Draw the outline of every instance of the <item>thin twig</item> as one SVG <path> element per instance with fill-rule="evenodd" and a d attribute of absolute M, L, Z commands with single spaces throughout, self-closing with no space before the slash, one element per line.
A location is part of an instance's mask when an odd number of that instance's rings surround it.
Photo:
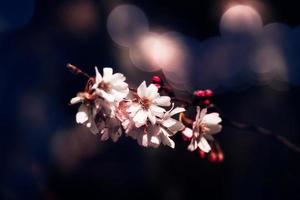
<path fill-rule="evenodd" d="M 69 63 L 65 66 L 71 71 L 71 72 L 78 75 L 82 75 L 88 78 L 90 78 L 90 76 L 86 73 L 81 70 L 81 69 L 76 66 Z"/>
<path fill-rule="evenodd" d="M 285 137 L 281 135 L 277 134 L 270 130 L 260 126 L 243 123 L 228 119 L 222 114 L 223 121 L 229 125 L 235 128 L 239 128 L 238 129 L 250 131 L 265 135 L 270 136 L 274 138 L 291 150 L 297 153 L 300 153 L 300 147 L 297 145 L 293 143 Z"/>

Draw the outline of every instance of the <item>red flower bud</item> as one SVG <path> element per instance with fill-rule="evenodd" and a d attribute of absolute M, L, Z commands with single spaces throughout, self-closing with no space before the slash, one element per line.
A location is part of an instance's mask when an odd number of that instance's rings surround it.
<path fill-rule="evenodd" d="M 203 151 L 199 149 L 198 151 L 200 158 L 205 158 L 206 157 L 206 153 Z"/>
<path fill-rule="evenodd" d="M 218 159 L 218 163 L 219 161 L 220 163 L 224 161 L 224 154 L 221 152 L 220 151 L 217 155 Z"/>
<path fill-rule="evenodd" d="M 209 161 L 214 162 L 216 162 L 218 158 L 217 159 L 217 154 L 216 153 L 211 151 L 208 157 Z"/>
<path fill-rule="evenodd" d="M 210 105 L 210 101 L 207 99 L 206 98 L 203 102 L 203 104 L 208 105 Z"/>
<path fill-rule="evenodd" d="M 208 97 L 212 97 L 213 96 L 213 92 L 211 90 L 207 89 L 206 91 L 205 89 L 205 96 Z"/>
<path fill-rule="evenodd" d="M 200 97 L 204 97 L 205 96 L 205 92 L 202 90 L 196 90 L 194 93 L 195 96 Z"/>
<path fill-rule="evenodd" d="M 152 82 L 154 83 L 158 83 L 159 85 L 162 81 L 160 77 L 158 76 L 152 76 Z"/>

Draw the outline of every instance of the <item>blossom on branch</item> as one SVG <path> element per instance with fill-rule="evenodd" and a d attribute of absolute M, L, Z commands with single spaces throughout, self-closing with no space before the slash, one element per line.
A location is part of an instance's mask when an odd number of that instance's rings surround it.
<path fill-rule="evenodd" d="M 213 140 L 212 135 L 221 130 L 221 119 L 217 113 L 213 113 L 207 114 L 207 108 L 201 110 L 197 105 L 197 114 L 195 120 L 182 117 L 177 117 L 176 115 L 184 116 L 184 113 L 189 106 L 194 107 L 193 102 L 177 99 L 173 94 L 172 88 L 169 88 L 167 83 L 159 85 L 160 89 L 154 83 L 147 86 L 144 80 L 137 89 L 129 88 L 124 75 L 120 73 L 113 74 L 112 68 L 103 68 L 103 75 L 100 74 L 97 67 L 95 67 L 96 76 L 92 77 L 78 69 L 73 65 L 68 65 L 69 69 L 88 78 L 88 80 L 84 91 L 78 93 L 76 97 L 72 98 L 70 102 L 71 105 L 81 103 L 76 116 L 76 123 L 85 125 L 93 133 L 100 136 L 102 142 L 110 139 L 115 142 L 123 135 L 127 136 L 137 140 L 138 144 L 145 147 L 158 147 L 162 144 L 175 149 L 175 142 L 172 137 L 179 132 L 182 132 L 184 136 L 191 140 L 187 150 L 193 151 L 199 148 L 205 152 L 209 152 L 211 148 L 206 140 Z M 151 80 L 156 83 L 158 82 L 162 83 L 162 79 L 157 76 Z M 182 107 L 176 107 L 174 102 L 180 103 Z M 168 96 L 162 94 L 172 95 L 172 99 Z M 185 126 L 192 126 L 192 129 Z"/>
<path fill-rule="evenodd" d="M 108 101 L 110 102 L 119 101 L 126 97 L 129 92 L 128 84 L 125 81 L 126 79 L 123 74 L 119 73 L 117 73 L 113 74 L 113 72 L 112 68 L 103 68 L 103 76 L 100 74 L 97 67 L 95 67 L 96 74 L 95 83 L 91 88 L 95 90 L 96 94 Z"/>
<path fill-rule="evenodd" d="M 130 115 L 135 123 L 135 126 L 138 128 L 146 124 L 148 118 L 152 125 L 156 124 L 157 117 L 162 117 L 164 113 L 166 110 L 160 106 L 170 106 L 171 104 L 171 98 L 167 96 L 162 96 L 158 93 L 158 89 L 154 84 L 150 84 L 147 88 L 145 80 L 143 81 L 137 89 L 137 95 L 135 95 L 134 99 L 133 99 L 131 104 L 127 111 L 131 114 Z"/>
<path fill-rule="evenodd" d="M 172 107 L 169 111 L 163 113 L 162 117 L 157 119 L 155 124 L 150 123 L 143 126 L 139 128 L 133 130 L 127 133 L 127 135 L 131 136 L 132 138 L 137 140 L 139 145 L 146 147 L 158 147 L 161 143 L 172 148 L 175 148 L 175 143 L 170 137 L 174 135 L 178 132 L 184 129 L 185 127 L 181 122 L 171 117 L 177 114 L 185 111 L 185 109 L 180 107 L 173 109 L 174 105 L 174 103 Z"/>
<path fill-rule="evenodd" d="M 78 103 L 82 103 L 81 104 L 76 115 L 76 121 L 78 124 L 82 124 L 89 128 L 90 130 L 93 134 L 97 134 L 98 132 L 98 130 L 94 119 L 97 113 L 97 111 L 99 107 L 99 105 L 95 104 L 95 102 L 87 99 L 88 94 L 83 92 L 84 93 L 78 93 L 78 95 L 70 100 L 70 104 L 73 105 Z"/>
<path fill-rule="evenodd" d="M 188 147 L 188 150 L 193 151 L 197 149 L 198 148 L 203 151 L 207 153 L 212 149 L 207 141 L 208 140 L 212 141 L 213 139 L 212 135 L 213 135 L 221 131 L 222 127 L 219 123 L 222 121 L 218 113 L 214 112 L 214 113 L 207 114 L 207 108 L 201 110 L 199 106 L 197 106 L 197 114 L 194 122 L 193 123 L 192 129 L 188 128 L 186 128 L 181 132 L 185 135 L 184 136 L 190 139 L 191 139 L 191 141 Z"/>

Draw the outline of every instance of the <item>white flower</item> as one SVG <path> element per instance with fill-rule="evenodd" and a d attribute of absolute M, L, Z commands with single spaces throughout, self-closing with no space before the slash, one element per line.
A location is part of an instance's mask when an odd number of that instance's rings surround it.
<path fill-rule="evenodd" d="M 96 78 L 95 83 L 92 87 L 99 96 L 110 102 L 119 101 L 126 97 L 129 91 L 128 85 L 125 81 L 126 79 L 123 74 L 119 73 L 118 73 L 113 74 L 113 72 L 112 68 L 103 68 L 103 78 L 99 72 L 97 67 L 95 67 L 96 74 Z"/>
<path fill-rule="evenodd" d="M 111 103 L 105 100 L 100 98 L 96 98 L 92 100 L 88 99 L 89 94 L 86 92 L 81 92 L 75 97 L 71 99 L 70 104 L 74 104 L 81 103 L 81 104 L 76 115 L 76 121 L 78 124 L 82 124 L 89 128 L 93 134 L 97 134 L 100 132 L 101 136 L 101 140 L 107 140 L 110 136 L 115 142 L 120 136 L 119 129 L 121 129 L 121 125 L 118 119 L 115 123 L 112 119 L 115 117 L 115 112 L 116 108 L 115 103 Z M 119 122 L 118 127 L 116 122 Z"/>
<path fill-rule="evenodd" d="M 140 84 L 140 85 L 137 90 L 137 95 L 130 106 L 127 111 L 129 112 L 134 122 L 136 127 L 138 128 L 146 124 L 148 118 L 153 125 L 156 123 L 156 117 L 160 117 L 161 118 L 166 110 L 165 109 L 160 107 L 161 106 L 169 106 L 171 105 L 170 101 L 170 97 L 166 96 L 162 96 L 158 93 L 158 89 L 154 84 L 150 84 L 147 88 L 145 81 Z"/>
<path fill-rule="evenodd" d="M 152 124 L 136 129 L 131 130 L 133 131 L 128 132 L 128 135 L 137 140 L 139 145 L 146 147 L 158 147 L 161 143 L 165 145 L 172 147 L 170 148 L 175 148 L 175 144 L 173 140 L 169 138 L 178 132 L 184 129 L 184 125 L 182 123 L 175 119 L 171 118 L 172 116 L 181 112 L 183 112 L 186 110 L 183 108 L 177 108 L 173 109 L 173 106 L 171 109 L 163 114 L 162 118 L 157 119 L 156 124 Z"/>
<path fill-rule="evenodd" d="M 211 150 L 211 148 L 206 139 L 210 140 L 214 140 L 213 139 L 212 135 L 217 133 L 221 131 L 222 127 L 222 126 L 218 124 L 222 121 L 218 113 L 214 112 L 215 113 L 205 114 L 207 113 L 207 109 L 202 109 L 200 112 L 200 108 L 198 105 L 197 110 L 197 114 L 195 120 L 193 124 L 193 131 L 189 128 L 184 128 L 186 129 L 182 132 L 186 137 L 191 138 L 191 142 L 188 147 L 188 150 L 193 151 L 197 149 L 198 147 L 203 151 L 207 153 Z"/>
<path fill-rule="evenodd" d="M 99 132 L 96 125 L 95 121 L 95 117 L 97 113 L 97 107 L 99 106 L 95 106 L 90 102 L 85 102 L 85 100 L 84 96 L 79 94 L 79 95 L 71 99 L 70 104 L 73 104 L 82 103 L 80 106 L 76 115 L 76 121 L 78 124 L 82 124 L 89 128 L 90 130 L 93 134 L 97 134 Z"/>

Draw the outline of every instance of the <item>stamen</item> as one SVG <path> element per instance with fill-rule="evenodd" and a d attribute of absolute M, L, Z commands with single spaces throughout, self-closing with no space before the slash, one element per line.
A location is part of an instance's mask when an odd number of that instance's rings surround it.
<path fill-rule="evenodd" d="M 147 110 L 147 108 L 148 110 L 151 104 L 151 101 L 150 100 L 146 98 L 141 98 L 143 99 L 140 99 L 139 103 L 141 104 L 142 108 Z"/>
<path fill-rule="evenodd" d="M 110 91 L 111 89 L 111 85 L 109 83 L 105 83 L 103 80 L 100 84 L 99 82 L 98 88 L 104 90 L 106 92 Z"/>

